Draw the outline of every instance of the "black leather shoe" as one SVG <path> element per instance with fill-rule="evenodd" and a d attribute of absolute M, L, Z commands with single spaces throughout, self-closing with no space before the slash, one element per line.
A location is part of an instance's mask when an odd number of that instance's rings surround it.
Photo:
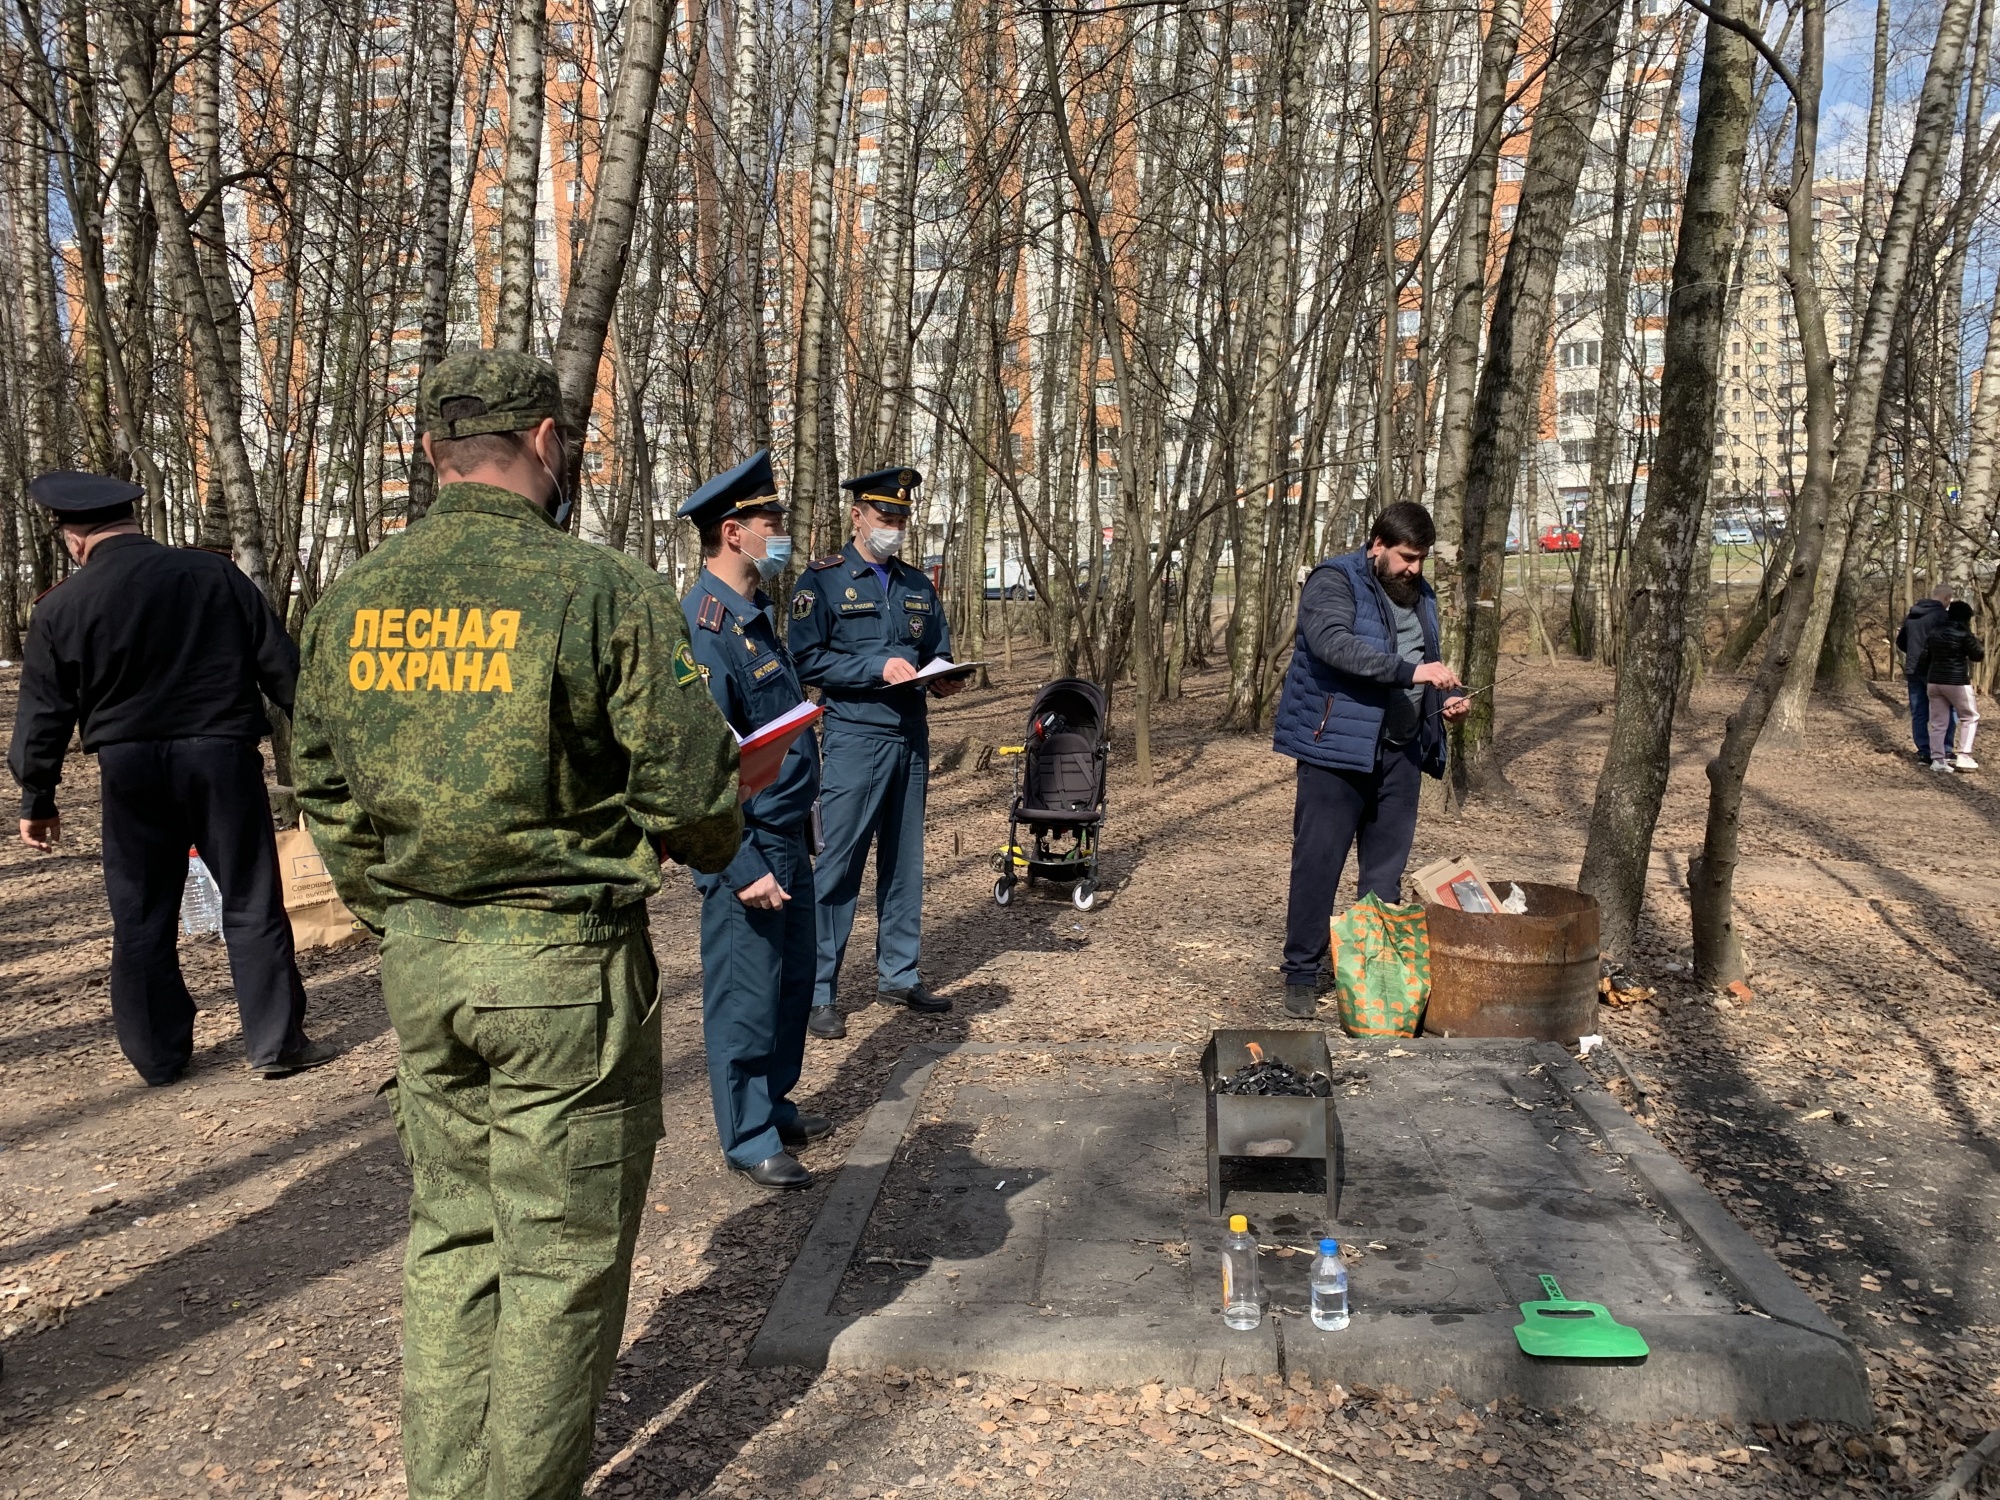
<path fill-rule="evenodd" d="M 832 1040 L 843 1039 L 847 1034 L 844 1018 L 833 1005 L 816 1005 L 809 1010 L 808 1033 L 815 1037 Z"/>
<path fill-rule="evenodd" d="M 952 1000 L 933 995 L 920 983 L 907 989 L 880 991 L 879 998 L 890 1003 L 901 1003 L 913 1011 L 928 1014 L 941 1014 L 951 1012 Z"/>
<path fill-rule="evenodd" d="M 788 1150 L 798 1148 L 831 1133 L 834 1127 L 833 1122 L 826 1117 L 800 1112 L 791 1127 L 779 1129 L 780 1140 Z"/>
<path fill-rule="evenodd" d="M 1287 1014 L 1293 1017 L 1308 1019 L 1317 1016 L 1318 998 L 1315 985 L 1288 984 L 1285 988 L 1285 1007 Z"/>
<path fill-rule="evenodd" d="M 304 1046 L 292 1052 L 283 1053 L 272 1063 L 252 1066 L 259 1077 L 266 1080 L 282 1079 L 298 1072 L 328 1063 L 340 1055 L 339 1049 L 327 1042 L 309 1042 Z"/>
<path fill-rule="evenodd" d="M 732 1168 L 760 1186 L 785 1189 L 800 1189 L 810 1186 L 814 1176 L 791 1155 L 781 1152 L 752 1166 Z"/>

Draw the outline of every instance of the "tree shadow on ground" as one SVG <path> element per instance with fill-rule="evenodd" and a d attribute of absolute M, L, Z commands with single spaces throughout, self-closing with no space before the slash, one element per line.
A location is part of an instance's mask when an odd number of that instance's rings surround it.
<path fill-rule="evenodd" d="M 830 1178 L 804 1193 L 762 1198 L 735 1211 L 712 1231 L 698 1258 L 705 1271 L 698 1284 L 657 1296 L 643 1311 L 644 1326 L 620 1360 L 614 1396 L 602 1415 L 589 1494 L 663 1496 L 701 1493 L 761 1433 L 781 1423 L 821 1372 L 803 1367 L 746 1368 L 744 1359 L 830 1188 Z M 998 1251 L 1009 1228 L 1005 1203 L 1044 1176 L 1034 1169 L 985 1163 L 972 1149 L 970 1125 L 925 1123 L 907 1135 L 898 1148 L 896 1174 L 919 1162 L 918 1181 L 940 1180 L 939 1213 L 921 1243 L 873 1244 L 864 1236 L 847 1266 L 837 1306 L 856 1316 L 889 1308 L 921 1278 L 932 1257 L 970 1260 Z M 773 1450 L 774 1470 L 756 1475 L 767 1494 L 795 1494 L 800 1483 L 819 1472 L 825 1453 L 810 1447 Z M 967 1191 L 970 1183 L 988 1177 L 1005 1180 L 1012 1190 L 997 1198 Z M 855 1415 L 857 1425 L 895 1414 L 877 1409 Z M 635 1289 L 634 1308 L 643 1307 L 643 1293 Z"/>

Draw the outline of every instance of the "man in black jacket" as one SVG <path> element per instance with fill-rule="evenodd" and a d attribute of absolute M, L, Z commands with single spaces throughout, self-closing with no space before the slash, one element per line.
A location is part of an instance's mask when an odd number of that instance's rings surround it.
<path fill-rule="evenodd" d="M 1913 738 L 1920 763 L 1931 763 L 1929 727 L 1930 704 L 1924 670 L 1918 665 L 1930 631 L 1945 622 L 1948 608 L 1954 598 L 1954 589 L 1948 584 L 1940 584 L 1926 598 L 1916 601 L 1910 609 L 1895 639 L 1895 646 L 1903 655 Z M 1948 719 L 1946 744 L 1955 743 L 1957 721 L 1955 713 Z"/>
<path fill-rule="evenodd" d="M 104 874 L 114 927 L 110 999 L 120 1048 L 149 1085 L 172 1083 L 192 1060 L 194 1007 L 177 963 L 176 932 L 190 846 L 198 850 L 222 892 L 222 925 L 250 1064 L 267 1079 L 332 1060 L 337 1049 L 308 1039 L 302 1025 L 306 1001 L 282 900 L 274 831 L 257 741 L 270 731 L 259 692 L 289 712 L 298 674 L 298 650 L 253 583 L 225 558 L 203 551 L 165 548 L 143 534 L 132 515 L 141 488 L 107 476 L 58 471 L 33 480 L 29 496 L 52 512 L 77 571 L 37 602 L 29 627 L 9 767 L 23 791 L 19 836 L 32 848 L 50 852 L 61 835 L 55 792 L 72 734 L 80 723 L 84 750 L 99 756 Z"/>

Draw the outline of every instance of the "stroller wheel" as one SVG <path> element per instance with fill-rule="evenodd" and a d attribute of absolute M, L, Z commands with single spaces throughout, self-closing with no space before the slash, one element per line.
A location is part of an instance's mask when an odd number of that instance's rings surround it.
<path fill-rule="evenodd" d="M 1005 907 L 1011 904 L 1015 882 L 1010 878 L 1003 877 L 995 882 L 993 890 L 993 898 L 998 906 Z"/>
<path fill-rule="evenodd" d="M 1087 912 L 1094 908 L 1096 892 L 1094 881 L 1087 879 L 1078 883 L 1072 890 L 1071 897 L 1074 906 L 1080 911 Z"/>

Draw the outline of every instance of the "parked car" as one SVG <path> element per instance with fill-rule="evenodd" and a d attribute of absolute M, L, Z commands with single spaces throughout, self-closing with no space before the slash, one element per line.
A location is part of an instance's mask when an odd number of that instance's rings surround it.
<path fill-rule="evenodd" d="M 1715 545 L 1730 546 L 1752 546 L 1755 539 L 1747 522 L 1740 520 L 1717 520 L 1712 526 L 1712 540 Z"/>
<path fill-rule="evenodd" d="M 1003 597 L 1011 601 L 1019 602 L 1035 598 L 1035 592 L 1024 564 L 1010 559 L 1005 565 L 1004 587 L 1001 564 L 989 563 L 985 569 L 984 597 L 989 600 L 997 600 Z"/>
<path fill-rule="evenodd" d="M 1550 526 L 1540 532 L 1537 539 L 1537 549 L 1543 553 L 1580 551 L 1581 537 L 1578 531 L 1566 527 Z"/>

